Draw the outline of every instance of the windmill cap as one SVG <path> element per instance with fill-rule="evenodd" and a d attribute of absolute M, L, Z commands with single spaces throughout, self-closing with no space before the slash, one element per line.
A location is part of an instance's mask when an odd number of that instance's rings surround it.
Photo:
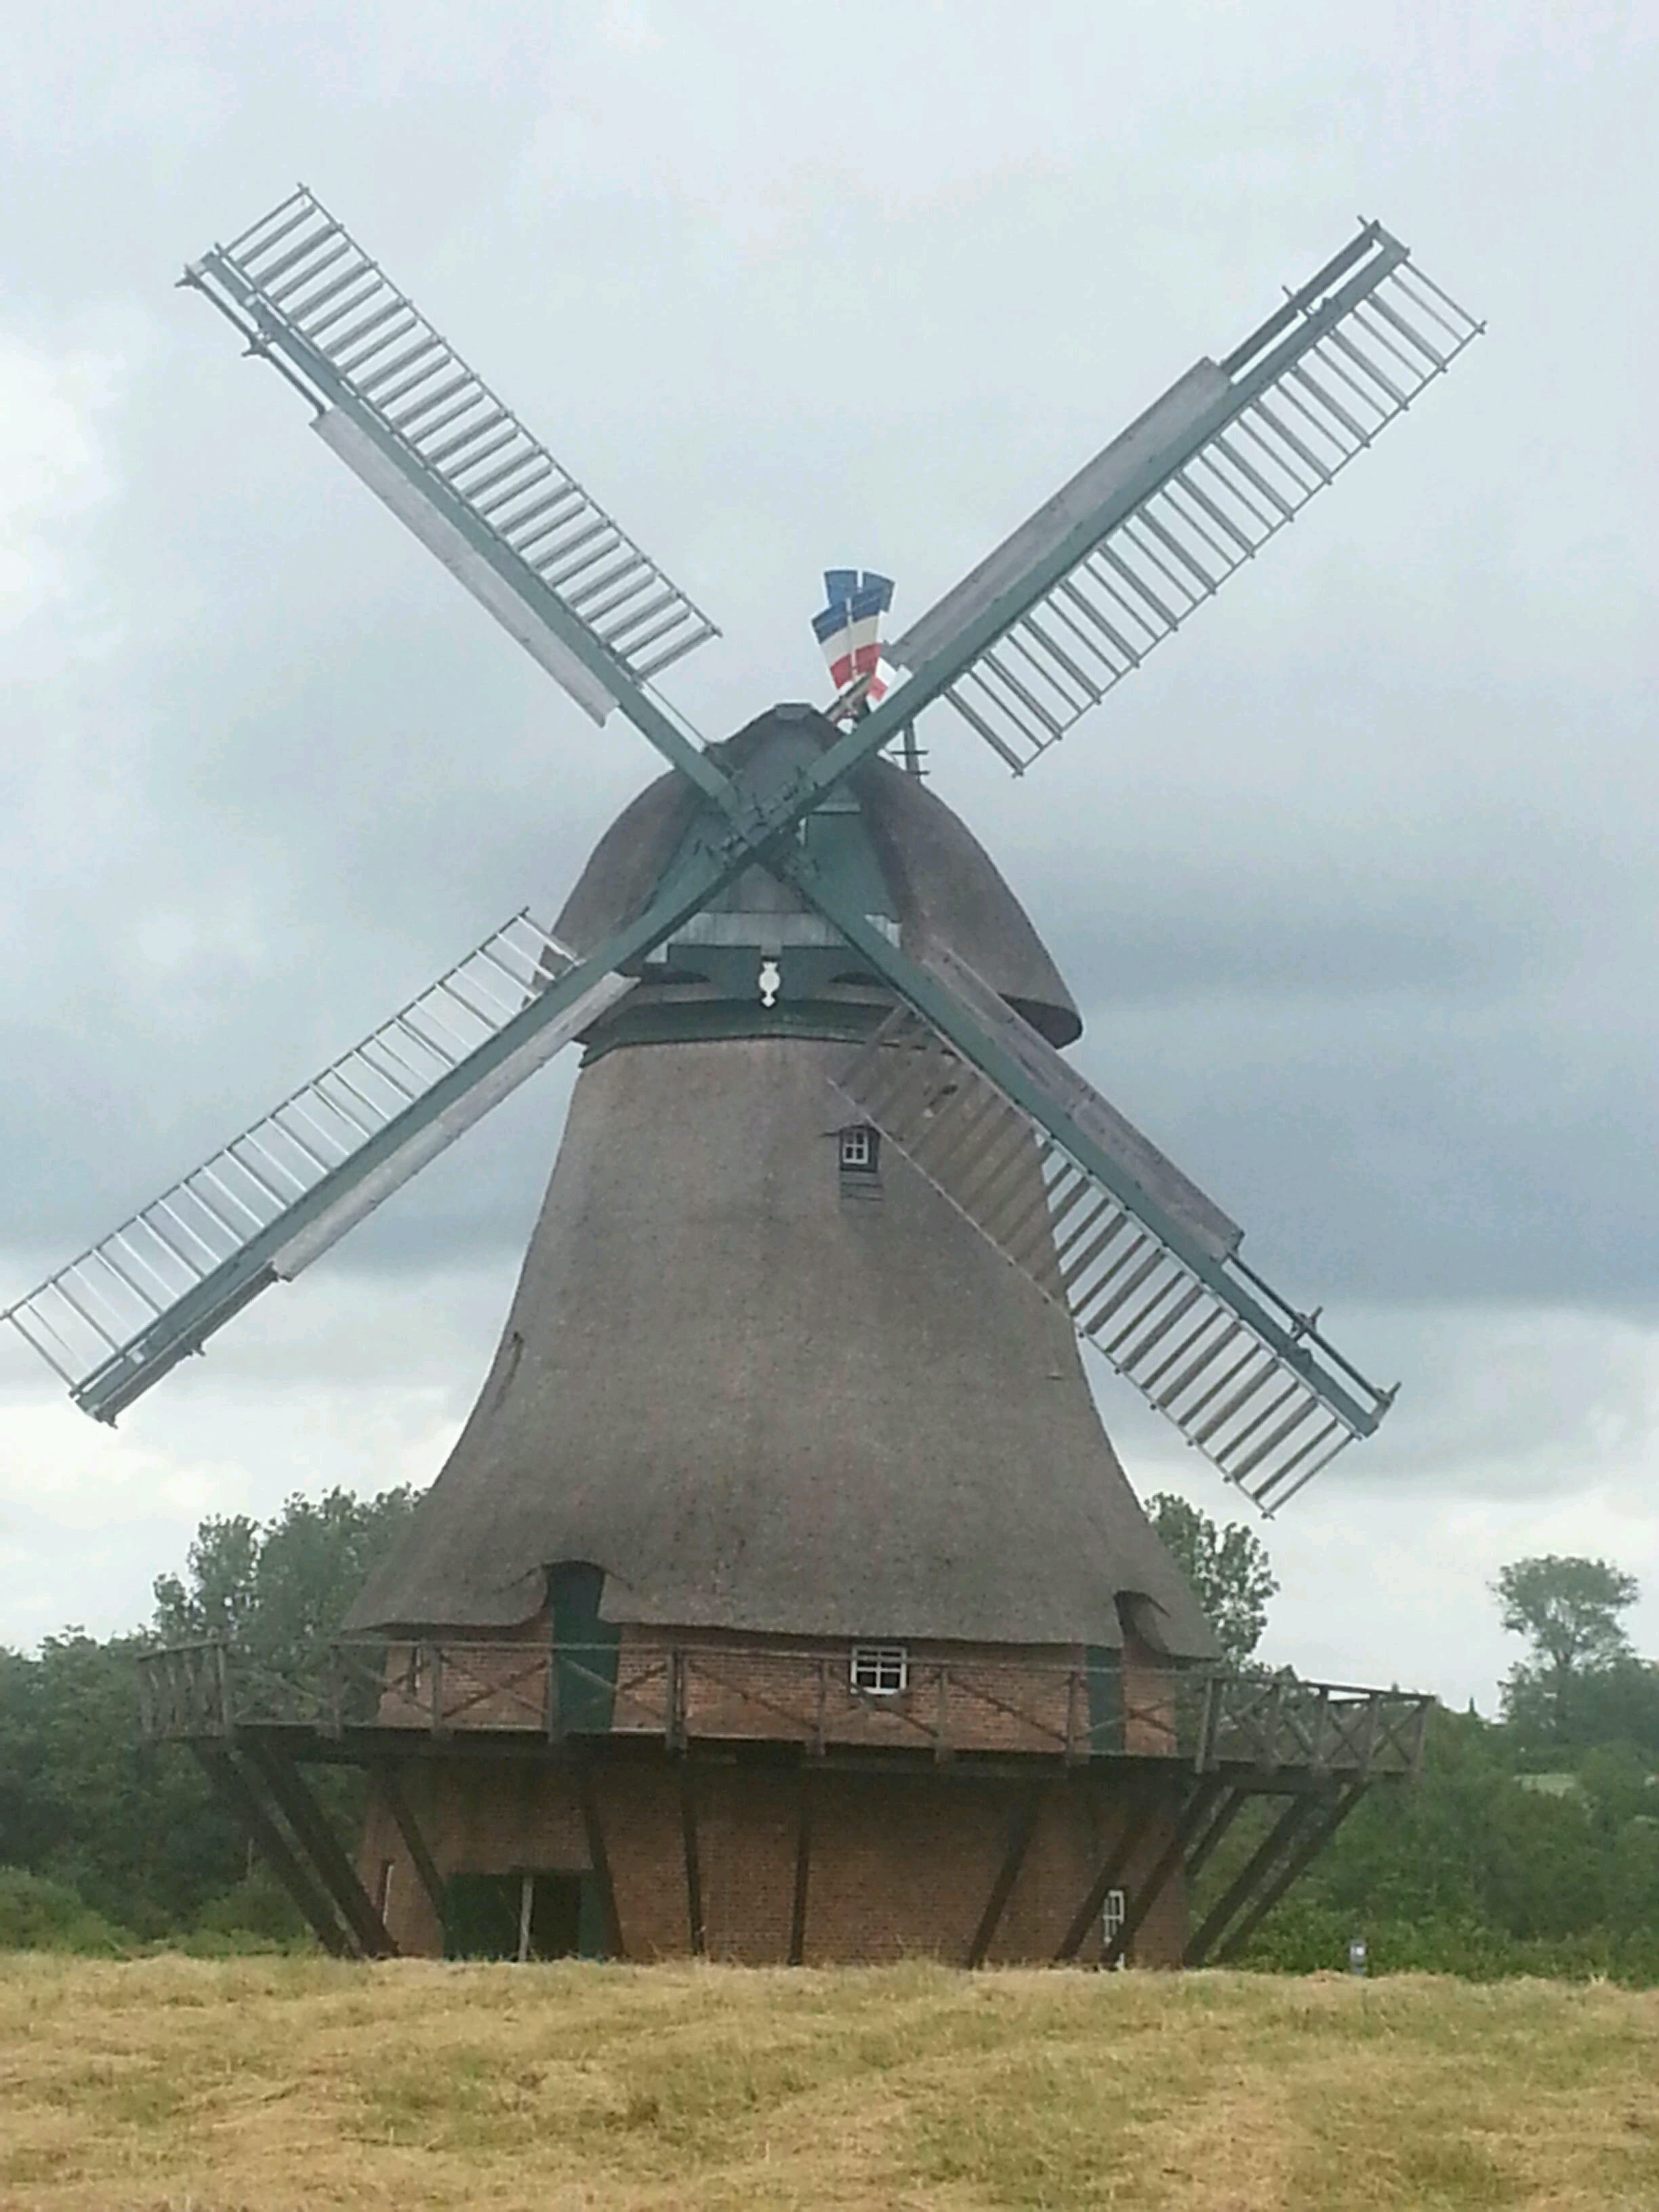
<path fill-rule="evenodd" d="M 1065 1046 L 1081 1036 L 1082 1020 L 1072 995 L 1023 907 L 982 846 L 958 816 L 921 781 L 879 758 L 856 769 L 845 787 L 854 797 L 906 947 L 914 957 L 942 946 L 956 953 L 1054 1045 Z M 670 771 L 641 791 L 600 839 L 554 927 L 559 938 L 579 951 L 588 950 L 625 925 L 650 902 L 706 802 L 679 774 Z M 709 750 L 711 758 L 730 775 L 768 781 L 817 756 L 838 738 L 836 727 L 812 706 L 789 702 L 775 707 Z"/>

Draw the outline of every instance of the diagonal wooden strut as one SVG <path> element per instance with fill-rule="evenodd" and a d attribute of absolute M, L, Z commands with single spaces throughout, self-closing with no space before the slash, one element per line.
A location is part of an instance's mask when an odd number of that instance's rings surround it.
<path fill-rule="evenodd" d="M 1234 1786 L 1209 1824 L 1194 1843 L 1187 1858 L 1186 1875 L 1189 1882 L 1195 1878 L 1243 1808 L 1249 1794 Z"/>
<path fill-rule="evenodd" d="M 1164 1791 L 1156 1784 L 1146 1788 L 1113 1846 L 1107 1851 L 1054 1955 L 1054 1963 L 1066 1963 L 1074 1959 L 1088 1932 L 1101 1913 L 1108 1891 L 1116 1885 L 1151 1826 L 1164 1802 Z"/>
<path fill-rule="evenodd" d="M 599 1894 L 609 1955 L 620 1960 L 626 1956 L 612 1875 L 599 1808 L 592 1763 L 584 1753 L 575 1762 L 577 1792 L 592 1875 Z"/>
<path fill-rule="evenodd" d="M 1328 1813 L 1292 1850 L 1289 1858 L 1222 1943 L 1217 1954 L 1218 1962 L 1224 1963 L 1236 1955 L 1296 1880 L 1299 1878 L 1367 1791 L 1370 1783 L 1361 1778 L 1342 1793 Z"/>
<path fill-rule="evenodd" d="M 699 1846 L 698 1816 L 693 1764 L 683 1756 L 680 1762 L 680 1806 L 690 1946 L 694 1956 L 704 1956 L 706 1950 L 706 1933 Z"/>
<path fill-rule="evenodd" d="M 443 1882 L 406 1797 L 397 1767 L 388 1761 L 377 1763 L 372 1769 L 374 1783 L 399 1834 L 438 1923 L 441 1928 L 444 1905 Z"/>
<path fill-rule="evenodd" d="M 260 1776 L 331 1901 L 367 1957 L 396 1956 L 398 1949 L 302 1775 L 283 1751 L 255 1738 L 245 1747 L 247 1762 Z"/>
<path fill-rule="evenodd" d="M 787 1956 L 787 1964 L 799 1966 L 804 1962 L 811 1844 L 813 1781 L 809 1771 L 804 1767 L 801 1772 L 795 1861 Z"/>
<path fill-rule="evenodd" d="M 985 1960 L 1026 1856 L 1040 1811 L 1041 1792 L 1034 1789 L 1024 1792 L 1016 1802 L 1010 1822 L 1005 1851 L 963 1963 L 970 1969 L 979 1967 Z"/>
<path fill-rule="evenodd" d="M 1328 1800 L 1319 1793 L 1310 1791 L 1292 1796 L 1266 1837 L 1188 1944 L 1182 1963 L 1188 1966 L 1201 1966 L 1235 1916 L 1250 1899 L 1258 1883 L 1285 1851 L 1294 1845 L 1299 1832 L 1316 1820 Z"/>
<path fill-rule="evenodd" d="M 1130 1902 L 1123 1921 L 1103 1949 L 1099 1964 L 1109 1970 L 1127 1955 L 1129 1948 L 1184 1860 L 1190 1843 L 1209 1814 L 1226 1784 L 1217 1778 L 1207 1778 L 1197 1783 L 1188 1796 L 1166 1847 Z"/>
<path fill-rule="evenodd" d="M 283 1884 L 325 1948 L 335 1958 L 360 1956 L 359 1945 L 337 1917 L 325 1893 L 291 1846 L 229 1747 L 196 1742 L 191 1746 L 216 1794 Z"/>

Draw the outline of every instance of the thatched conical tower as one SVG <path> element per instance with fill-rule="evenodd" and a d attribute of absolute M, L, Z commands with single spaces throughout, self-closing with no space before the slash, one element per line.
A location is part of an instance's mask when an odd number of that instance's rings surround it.
<path fill-rule="evenodd" d="M 386 1717 L 423 1713 L 433 1667 L 473 1687 L 471 1718 L 528 1693 L 546 1697 L 550 1749 L 542 1761 L 422 1759 L 410 1786 L 437 1869 L 455 1899 L 447 1940 L 489 1945 L 490 1885 L 520 1885 L 526 1942 L 649 1955 L 698 1947 L 742 1958 L 1053 1954 L 1112 1830 L 1136 1814 L 1143 1856 L 1163 1847 L 1142 1781 L 1085 1786 L 1063 1759 L 1083 1703 L 1121 1702 L 1125 1753 L 1158 1720 L 1180 1666 L 1216 1656 L 1209 1628 L 1141 1511 L 1096 1414 L 1068 1322 L 914 1169 L 854 1119 L 830 1077 L 892 1003 L 825 925 L 758 867 L 649 963 L 638 988 L 590 1034 L 562 1146 L 496 1354 L 473 1412 L 408 1537 L 364 1589 L 350 1627 L 408 1642 Z M 953 951 L 1057 1045 L 1081 1032 L 1074 1002 L 1018 902 L 964 824 L 916 778 L 876 760 L 807 833 L 908 949 Z M 696 794 L 668 775 L 640 795 L 599 843 L 557 927 L 578 947 L 597 941 L 647 898 L 701 827 Z M 364 1857 L 400 1944 L 438 1947 L 429 1885 L 397 1878 L 403 1839 L 386 1814 L 372 1819 Z M 807 708 L 767 714 L 720 750 L 731 772 L 770 780 L 823 741 L 829 726 Z M 1179 1954 L 1179 1885 L 1139 1938 L 1143 1956 Z"/>

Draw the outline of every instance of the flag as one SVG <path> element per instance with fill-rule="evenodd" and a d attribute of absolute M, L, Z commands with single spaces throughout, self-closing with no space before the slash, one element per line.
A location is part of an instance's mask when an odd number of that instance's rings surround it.
<path fill-rule="evenodd" d="M 873 572 L 834 569 L 824 572 L 827 605 L 813 620 L 812 627 L 823 652 L 838 696 L 860 677 L 870 679 L 866 696 L 872 703 L 890 687 L 896 672 L 882 659 L 879 634 L 882 618 L 890 606 L 894 590 L 893 580 Z"/>

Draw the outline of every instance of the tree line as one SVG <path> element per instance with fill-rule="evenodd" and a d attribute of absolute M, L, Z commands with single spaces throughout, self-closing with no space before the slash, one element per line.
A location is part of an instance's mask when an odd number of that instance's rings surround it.
<path fill-rule="evenodd" d="M 1255 1937 L 1246 1963 L 1297 1969 L 1340 1964 L 1352 1937 L 1364 1937 L 1376 1966 L 1408 1965 L 1487 1974 L 1516 1971 L 1598 1972 L 1659 1984 L 1659 1667 L 1634 1650 L 1624 1622 L 1640 1594 L 1635 1578 L 1602 1559 L 1547 1556 L 1506 1565 L 1492 1589 L 1504 1626 L 1524 1647 L 1499 1689 L 1496 1717 L 1436 1710 L 1419 1784 L 1374 1790 Z M 0 1943 L 57 1942 L 96 1950 L 164 1942 L 212 1949 L 303 1939 L 294 1910 L 234 1831 L 191 1759 L 173 1747 L 140 1747 L 135 1735 L 134 1662 L 155 1644 L 224 1636 L 276 1674 L 303 1674 L 334 1633 L 369 1569 L 414 1510 L 415 1493 L 400 1487 L 363 1500 L 337 1489 L 314 1501 L 295 1497 L 273 1518 L 213 1517 L 201 1523 L 182 1571 L 157 1579 L 150 1620 L 138 1632 L 100 1640 L 69 1628 L 29 1654 L 0 1649 Z M 1182 1566 L 1231 1664 L 1255 1667 L 1277 1583 L 1262 1540 L 1241 1523 L 1223 1527 L 1186 1501 L 1166 1494 L 1148 1504 L 1159 1534 Z M 1218 1883 L 1251 1836 L 1243 1820 L 1206 1875 Z M 343 1771 L 332 1811 L 349 1827 L 359 1813 Z"/>
<path fill-rule="evenodd" d="M 1301 1971 L 1341 1964 L 1350 1941 L 1364 1940 L 1373 1967 L 1455 1971 L 1483 1978 L 1515 1972 L 1602 1975 L 1659 1984 L 1659 1665 L 1637 1653 L 1623 1621 L 1641 1595 L 1637 1579 L 1604 1559 L 1546 1554 L 1504 1565 L 1490 1589 L 1504 1627 L 1525 1646 L 1499 1687 L 1497 1718 L 1437 1709 L 1430 1720 L 1422 1778 L 1410 1789 L 1374 1789 L 1254 1939 L 1243 1962 Z M 1251 1665 L 1277 1586 L 1264 1546 L 1248 1527 L 1222 1529 L 1182 1499 L 1160 1495 L 1148 1507 L 1163 1539 L 1182 1565 L 1232 1664 Z M 1255 1832 L 1241 1821 L 1234 1850 L 1211 1875 L 1218 1885 Z"/>

